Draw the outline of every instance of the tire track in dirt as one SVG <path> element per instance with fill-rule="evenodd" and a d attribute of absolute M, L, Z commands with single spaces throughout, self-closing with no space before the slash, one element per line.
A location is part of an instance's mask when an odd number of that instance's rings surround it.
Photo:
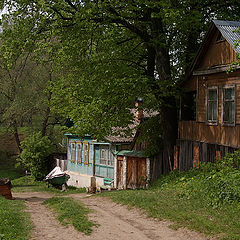
<path fill-rule="evenodd" d="M 89 219 L 100 225 L 95 227 L 91 235 L 87 236 L 82 233 L 78 232 L 70 225 L 66 226 L 61 225 L 51 211 L 42 204 L 43 201 L 54 196 L 46 193 L 14 193 L 14 197 L 26 201 L 27 209 L 31 216 L 34 226 L 31 240 L 46 240 L 50 239 L 59 240 L 65 239 L 78 240 L 78 239 L 85 240 L 206 240 L 209 239 L 200 234 L 183 228 L 177 230 L 173 230 L 168 227 L 171 223 L 167 221 L 159 221 L 149 218 L 138 209 L 128 209 L 128 207 L 117 204 L 111 201 L 109 198 L 97 196 L 92 197 L 86 194 L 72 194 L 65 197 L 72 197 L 77 200 L 82 202 L 87 207 L 93 210 L 89 215 Z"/>
<path fill-rule="evenodd" d="M 200 234 L 195 232 L 190 231 L 184 228 L 181 228 L 177 230 L 174 230 L 167 227 L 172 223 L 167 221 L 161 221 L 155 220 L 151 218 L 147 218 L 144 213 L 137 209 L 128 209 L 128 207 L 112 202 L 109 198 L 103 197 L 84 197 L 81 195 L 78 194 L 70 196 L 81 201 L 88 207 L 94 210 L 93 213 L 89 214 L 90 219 L 100 224 L 100 225 L 92 234 L 88 239 L 95 240 L 102 239 L 111 240 L 115 239 L 120 240 L 177 240 L 206 240 L 209 239 Z"/>

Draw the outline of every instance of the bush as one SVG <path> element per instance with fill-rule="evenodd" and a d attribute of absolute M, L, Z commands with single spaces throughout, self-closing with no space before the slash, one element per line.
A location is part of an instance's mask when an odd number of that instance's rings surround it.
<path fill-rule="evenodd" d="M 48 160 L 49 156 L 53 153 L 54 149 L 53 143 L 51 141 L 47 136 L 42 137 L 40 133 L 34 133 L 22 142 L 21 145 L 22 151 L 17 160 L 19 164 L 23 165 L 26 168 L 31 171 L 31 173 L 36 180 L 41 180 L 47 175 L 48 171 Z"/>
<path fill-rule="evenodd" d="M 184 175 L 176 184 L 180 190 L 180 196 L 190 198 L 195 197 L 196 199 L 200 195 L 204 196 L 205 201 L 212 206 L 218 207 L 224 204 L 240 203 L 240 184 L 239 186 L 240 178 L 240 171 L 235 167 L 239 160 L 236 156 L 240 156 L 238 152 L 233 154 L 227 154 L 225 158 L 215 164 L 216 163 L 211 163 L 201 164 L 197 174 L 193 177 L 189 176 L 189 173 Z M 194 171 L 193 169 L 189 172 Z"/>

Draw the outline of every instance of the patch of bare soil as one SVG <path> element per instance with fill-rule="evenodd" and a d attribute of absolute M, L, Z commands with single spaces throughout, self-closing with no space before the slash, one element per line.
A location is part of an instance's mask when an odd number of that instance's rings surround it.
<path fill-rule="evenodd" d="M 89 218 L 100 225 L 95 228 L 92 234 L 88 236 L 78 232 L 71 226 L 64 227 L 59 223 L 49 209 L 40 203 L 53 195 L 42 193 L 15 193 L 13 197 L 26 200 L 28 211 L 30 212 L 32 220 L 35 226 L 32 236 L 32 239 L 37 240 L 41 240 L 52 239 L 56 240 L 69 239 L 73 240 L 77 239 L 88 240 L 159 240 L 163 239 L 166 240 L 206 240 L 206 238 L 200 234 L 184 229 L 173 230 L 168 227 L 171 223 L 166 221 L 159 221 L 146 217 L 140 210 L 134 209 L 129 210 L 128 207 L 117 204 L 111 201 L 110 199 L 101 197 L 90 197 L 90 195 L 82 194 L 78 194 L 68 195 L 84 203 L 89 208 L 93 210 L 93 212 L 89 214 Z"/>
<path fill-rule="evenodd" d="M 69 239 L 73 240 L 84 239 L 84 235 L 76 230 L 70 225 L 64 226 L 60 223 L 49 209 L 41 203 L 49 198 L 54 196 L 49 194 L 43 193 L 14 193 L 14 197 L 17 199 L 26 200 L 27 210 L 30 214 L 32 222 L 33 222 L 34 228 L 32 232 L 31 240 L 60 240 Z"/>

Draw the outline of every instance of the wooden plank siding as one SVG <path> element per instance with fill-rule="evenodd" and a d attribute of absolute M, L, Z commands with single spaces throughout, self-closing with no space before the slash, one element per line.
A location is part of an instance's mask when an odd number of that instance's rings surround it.
<path fill-rule="evenodd" d="M 179 139 L 183 140 L 202 141 L 200 142 L 214 143 L 225 146 L 230 146 L 235 148 L 239 148 L 240 146 L 240 125 L 236 125 L 235 127 L 230 126 L 214 125 L 206 125 L 208 124 L 192 121 L 180 121 L 179 124 Z"/>
<path fill-rule="evenodd" d="M 146 158 L 142 158 L 128 157 L 127 160 L 128 161 L 127 168 L 127 188 L 133 188 L 131 189 L 138 188 L 145 186 L 146 172 Z"/>
<path fill-rule="evenodd" d="M 177 144 L 179 147 L 180 153 L 179 151 L 178 168 L 181 171 L 185 171 L 190 169 L 193 167 L 194 155 L 193 157 L 194 151 L 194 146 L 200 147 L 199 148 L 199 161 L 202 162 L 212 162 L 212 163 L 216 162 L 216 160 L 217 154 L 221 156 L 222 159 L 224 157 L 226 153 L 232 153 L 237 149 L 235 148 L 229 147 L 216 144 L 212 144 L 204 142 L 193 141 L 189 140 L 179 140 L 178 139 Z"/>
<path fill-rule="evenodd" d="M 213 87 L 213 86 L 218 88 L 218 123 L 221 124 L 222 120 L 222 90 L 224 86 L 230 85 L 234 85 L 235 87 L 235 96 L 236 114 L 235 119 L 236 117 L 236 124 L 240 124 L 240 71 L 236 71 L 236 72 L 229 74 L 225 73 L 225 72 L 207 76 L 198 76 L 197 97 L 197 118 L 196 116 L 197 121 L 202 122 L 206 122 L 206 92 L 208 87 Z"/>
<path fill-rule="evenodd" d="M 200 69 L 205 69 L 209 67 L 210 66 L 215 66 L 220 65 L 229 64 L 236 60 L 236 54 L 234 50 L 226 40 L 216 41 L 219 32 L 220 31 L 216 30 L 212 37 L 207 49 L 205 51 L 204 57 L 201 62 L 199 66 Z"/>

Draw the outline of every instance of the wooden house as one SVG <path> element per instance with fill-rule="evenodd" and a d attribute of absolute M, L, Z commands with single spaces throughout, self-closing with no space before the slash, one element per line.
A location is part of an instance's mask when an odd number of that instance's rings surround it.
<path fill-rule="evenodd" d="M 137 139 L 141 134 L 141 129 L 139 128 L 135 131 L 135 127 L 147 119 L 159 113 L 154 112 L 148 113 L 138 107 L 142 100 L 140 99 L 135 104 L 137 111 L 133 109 L 133 113 L 135 116 L 134 123 L 130 127 L 132 130 L 132 137 L 120 136 L 114 136 L 116 135 L 105 137 L 105 142 L 100 142 L 91 138 L 90 136 L 86 136 L 82 139 L 71 134 L 65 134 L 67 138 L 68 153 L 67 154 L 67 174 L 71 176 L 67 184 L 78 187 L 92 187 L 90 186 L 102 187 L 107 185 L 111 187 L 122 189 L 133 188 L 143 188 L 147 186 L 150 180 L 158 178 L 162 172 L 163 164 L 163 160 L 156 157 L 149 158 L 144 155 L 144 151 L 147 146 L 147 143 L 138 143 Z"/>
<path fill-rule="evenodd" d="M 202 45 L 197 54 L 187 78 L 183 84 L 186 92 L 181 98 L 181 105 L 178 138 L 177 145 L 175 149 L 175 156 L 174 167 L 182 170 L 186 170 L 194 166 L 198 166 L 200 161 L 204 162 L 206 161 L 215 162 L 215 160 L 224 157 L 226 152 L 231 152 L 240 147 L 240 68 L 236 65 L 232 72 L 228 72 L 231 64 L 237 61 L 237 56 L 240 52 L 240 46 L 235 43 L 240 39 L 240 33 L 235 30 L 239 30 L 240 22 L 232 21 L 224 21 L 214 20 L 210 26 Z"/>
<path fill-rule="evenodd" d="M 150 164 L 153 159 L 149 159 L 151 158 L 145 156 L 142 151 L 127 150 L 123 150 L 116 153 L 117 157 L 116 172 L 117 176 L 116 177 L 116 187 L 119 189 L 130 189 L 143 188 L 147 187 L 151 179 Z"/>
<path fill-rule="evenodd" d="M 101 187 L 107 185 L 114 188 L 115 183 L 114 179 L 116 178 L 115 165 L 116 164 L 114 152 L 123 148 L 128 149 L 133 138 L 118 137 L 120 136 L 107 137 L 105 142 L 99 142 L 93 139 L 89 136 L 86 136 L 82 139 L 78 137 L 71 134 L 65 134 L 67 137 L 67 149 L 68 147 L 67 158 L 68 161 L 67 166 L 67 172 L 70 176 L 68 183 L 68 185 L 79 187 Z"/>

